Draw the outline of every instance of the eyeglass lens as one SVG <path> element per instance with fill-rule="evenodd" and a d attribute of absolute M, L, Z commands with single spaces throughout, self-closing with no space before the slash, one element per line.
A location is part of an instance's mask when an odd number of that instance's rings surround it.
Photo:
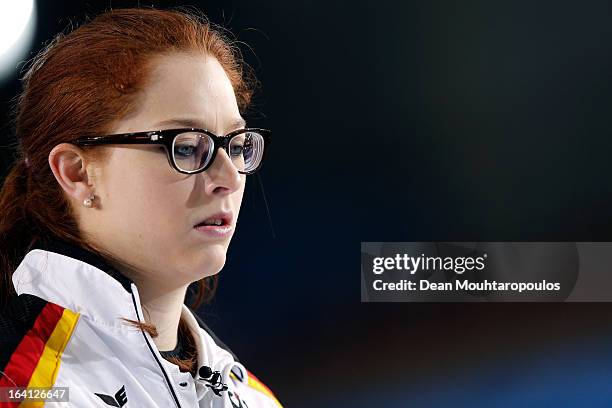
<path fill-rule="evenodd" d="M 183 171 L 196 171 L 206 167 L 209 163 L 214 151 L 214 141 L 210 136 L 204 133 L 194 132 L 186 132 L 178 135 L 175 139 L 172 151 L 176 165 Z M 259 132 L 250 131 L 233 136 L 230 141 L 228 150 L 228 154 L 233 164 L 239 171 L 248 172 L 255 170 L 259 165 L 263 156 L 264 144 L 264 138 Z"/>

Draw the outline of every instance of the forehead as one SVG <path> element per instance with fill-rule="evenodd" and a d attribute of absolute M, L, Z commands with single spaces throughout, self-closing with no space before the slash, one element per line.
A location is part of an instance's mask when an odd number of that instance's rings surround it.
<path fill-rule="evenodd" d="M 225 71 L 216 58 L 203 54 L 176 53 L 153 57 L 150 62 L 150 74 L 148 82 L 143 89 L 138 116 L 143 120 L 149 122 L 157 122 L 177 117 L 185 117 L 198 118 L 209 127 L 222 133 L 226 125 L 240 116 L 233 88 Z"/>

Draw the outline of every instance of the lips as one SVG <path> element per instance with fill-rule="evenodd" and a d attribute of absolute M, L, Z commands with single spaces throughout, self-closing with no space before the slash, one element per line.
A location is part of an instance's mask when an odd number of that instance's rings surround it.
<path fill-rule="evenodd" d="M 206 225 L 220 225 L 213 222 L 216 220 L 220 220 L 222 226 L 232 225 L 233 220 L 233 216 L 231 212 L 222 211 L 212 215 L 206 217 L 196 224 L 195 223 L 194 228 L 199 226 Z"/>

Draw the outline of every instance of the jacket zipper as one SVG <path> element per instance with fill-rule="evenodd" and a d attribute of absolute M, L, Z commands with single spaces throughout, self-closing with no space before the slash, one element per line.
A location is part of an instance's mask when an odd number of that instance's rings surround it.
<path fill-rule="evenodd" d="M 181 408 L 178 397 L 175 392 L 170 380 L 161 362 L 157 357 L 154 352 L 152 346 L 148 340 L 143 330 L 141 330 L 146 343 L 152 355 L 159 366 L 163 374 L 168 386 L 171 391 L 173 397 L 177 407 Z M 141 316 L 138 311 L 137 305 L 133 290 L 132 289 L 131 293 L 134 306 L 138 320 L 142 322 Z"/>

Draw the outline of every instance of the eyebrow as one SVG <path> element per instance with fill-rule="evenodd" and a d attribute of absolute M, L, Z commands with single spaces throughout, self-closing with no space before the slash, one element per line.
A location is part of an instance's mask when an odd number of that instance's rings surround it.
<path fill-rule="evenodd" d="M 203 121 L 193 118 L 172 118 L 156 123 L 153 127 L 161 127 L 169 125 L 177 125 L 192 128 L 199 128 L 209 130 Z M 246 121 L 242 118 L 234 120 L 229 124 L 230 131 L 240 128 L 246 127 Z"/>

